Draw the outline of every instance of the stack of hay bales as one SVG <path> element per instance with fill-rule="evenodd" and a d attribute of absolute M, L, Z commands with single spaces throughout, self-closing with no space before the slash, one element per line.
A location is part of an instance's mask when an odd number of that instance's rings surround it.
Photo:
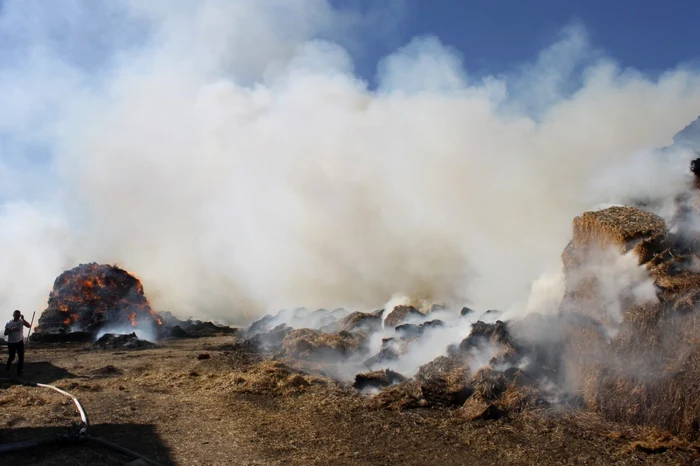
<path fill-rule="evenodd" d="M 598 411 L 611 420 L 656 426 L 693 438 L 697 437 L 700 424 L 700 392 L 697 382 L 700 378 L 700 322 L 696 308 L 700 295 L 700 274 L 690 268 L 693 257 L 674 236 L 669 234 L 662 219 L 651 213 L 630 207 L 614 207 L 604 210 L 586 213 L 574 220 L 573 237 L 562 256 L 567 285 L 562 311 L 566 320 L 565 333 L 564 371 L 566 380 L 588 407 Z M 614 248 L 620 253 L 635 253 L 656 286 L 657 302 L 638 304 L 628 302 L 623 305 L 622 320 L 612 334 L 597 301 L 600 277 L 586 276 L 588 264 L 602 257 L 595 252 L 605 248 Z"/>

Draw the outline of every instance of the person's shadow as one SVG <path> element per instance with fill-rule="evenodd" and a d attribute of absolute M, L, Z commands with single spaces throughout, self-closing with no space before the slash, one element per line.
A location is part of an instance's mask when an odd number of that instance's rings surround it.
<path fill-rule="evenodd" d="M 62 368 L 45 361 L 31 362 L 24 362 L 23 376 L 17 376 L 16 371 L 17 367 L 15 358 L 9 373 L 4 365 L 4 360 L 0 366 L 0 379 L 5 379 L 16 380 L 22 382 L 49 384 L 61 379 L 76 378 L 80 377 Z M 0 389 L 3 389 L 2 385 L 0 385 Z"/>

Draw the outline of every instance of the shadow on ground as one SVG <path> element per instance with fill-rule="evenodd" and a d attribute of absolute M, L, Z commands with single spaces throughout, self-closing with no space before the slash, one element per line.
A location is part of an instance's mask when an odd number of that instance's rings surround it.
<path fill-rule="evenodd" d="M 36 464 L 45 466 L 102 465 L 123 465 L 136 459 L 128 455 L 89 441 L 56 443 L 28 448 L 18 451 L 2 453 L 3 445 L 39 439 L 69 433 L 68 428 L 52 427 L 0 429 L 0 464 L 7 466 Z M 140 454 L 164 466 L 174 464 L 169 451 L 151 425 L 129 424 L 100 424 L 89 427 L 89 435 L 111 442 Z"/>
<path fill-rule="evenodd" d="M 37 383 L 50 384 L 58 380 L 63 379 L 76 378 L 77 376 L 66 370 L 50 363 L 41 361 L 37 362 L 25 362 L 24 367 L 24 373 L 21 377 L 17 376 L 16 369 L 16 360 L 13 364 L 9 372 L 5 368 L 6 359 L 2 359 L 0 366 L 0 378 L 15 381 Z M 4 387 L 0 384 L 0 389 Z"/>

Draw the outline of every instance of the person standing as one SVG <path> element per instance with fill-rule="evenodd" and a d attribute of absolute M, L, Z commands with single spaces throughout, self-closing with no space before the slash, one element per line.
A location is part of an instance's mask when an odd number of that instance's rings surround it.
<path fill-rule="evenodd" d="M 4 333 L 7 337 L 9 356 L 6 367 L 7 371 L 9 372 L 16 353 L 18 357 L 17 373 L 20 377 L 23 373 L 24 359 L 24 327 L 30 328 L 31 326 L 24 318 L 20 310 L 15 310 L 13 313 L 13 319 L 6 323 Z"/>

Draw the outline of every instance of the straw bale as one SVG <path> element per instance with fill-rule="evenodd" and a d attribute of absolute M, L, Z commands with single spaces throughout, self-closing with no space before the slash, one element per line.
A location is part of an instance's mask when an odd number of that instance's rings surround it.
<path fill-rule="evenodd" d="M 562 253 L 561 258 L 565 274 L 568 274 L 569 271 L 577 269 L 583 264 L 583 258 L 581 253 L 576 247 L 571 240 L 567 245 Z"/>
<path fill-rule="evenodd" d="M 412 318 L 421 318 L 425 316 L 413 306 L 398 305 L 389 313 L 384 321 L 384 326 L 387 327 L 393 328 L 403 323 Z"/>
<path fill-rule="evenodd" d="M 573 220 L 573 235 L 572 242 L 574 247 L 579 248 L 591 246 L 619 246 L 622 252 L 626 252 L 629 248 L 630 243 L 647 238 L 651 238 L 664 235 L 666 230 L 665 222 L 658 216 L 650 212 L 644 211 L 634 207 L 612 207 L 598 211 L 586 212 Z"/>
<path fill-rule="evenodd" d="M 664 290 L 664 291 L 675 292 L 690 290 L 696 291 L 700 289 L 700 274 L 689 271 L 683 271 L 673 274 L 666 274 L 661 271 L 657 271 L 653 274 L 655 279 L 655 284 Z"/>
<path fill-rule="evenodd" d="M 596 212 L 588 212 L 574 220 L 573 239 L 561 255 L 567 280 L 567 288 L 561 310 L 567 320 L 563 330 L 563 342 L 561 384 L 580 397 L 589 409 L 597 411 L 609 420 L 656 427 L 696 439 L 700 425 L 700 317 L 697 310 L 700 299 L 700 273 L 694 272 L 691 242 L 679 235 L 667 233 L 663 221 L 653 214 L 632 207 L 615 207 Z M 598 278 L 580 267 L 596 257 L 590 251 L 614 245 L 621 252 L 634 251 L 656 285 L 658 301 L 641 306 L 622 298 L 622 322 L 611 322 L 602 303 L 598 302 Z"/>
<path fill-rule="evenodd" d="M 352 333 L 342 331 L 336 334 L 329 334 L 313 329 L 298 329 L 287 334 L 282 341 L 282 346 L 285 356 L 303 359 L 343 359 L 348 356 L 353 352 L 361 350 L 366 342 L 367 338 L 365 334 L 359 333 Z"/>
<path fill-rule="evenodd" d="M 366 360 L 364 364 L 369 368 L 387 361 L 392 361 L 398 359 L 400 355 L 397 343 L 394 338 L 384 338 L 382 341 L 382 345 L 378 353 L 370 358 Z"/>
<path fill-rule="evenodd" d="M 252 337 L 257 334 L 261 333 L 265 333 L 272 329 L 274 325 L 275 317 L 269 314 L 264 316 L 250 325 L 245 333 L 250 337 Z"/>
<path fill-rule="evenodd" d="M 633 249 L 635 253 L 639 258 L 639 264 L 645 264 L 657 258 L 671 258 L 668 254 L 670 249 L 666 239 L 666 235 L 663 233 L 657 233 L 652 236 L 647 238 L 644 238 L 635 245 Z"/>
<path fill-rule="evenodd" d="M 274 350 L 279 349 L 284 339 L 294 329 L 286 324 L 281 324 L 269 330 L 267 333 L 257 333 L 254 337 L 247 340 L 247 342 L 263 350 Z"/>
<path fill-rule="evenodd" d="M 596 374 L 599 369 L 601 360 L 605 357 L 608 344 L 606 333 L 602 325 L 591 317 L 578 314 L 572 314 L 567 317 L 562 329 L 562 340 L 564 344 L 562 355 L 561 374 L 559 382 L 564 388 L 588 400 L 592 399 L 589 394 L 595 392 L 594 383 Z"/>
<path fill-rule="evenodd" d="M 607 419 L 635 424 L 656 426 L 693 439 L 698 439 L 700 423 L 700 388 L 697 383 L 700 379 L 699 351 L 695 350 L 682 364 L 682 368 L 674 372 L 662 372 L 654 374 L 641 373 L 637 376 L 627 375 L 620 375 L 617 371 L 604 369 L 597 374 L 596 387 L 591 402 Z"/>
<path fill-rule="evenodd" d="M 406 354 L 409 350 L 411 346 L 419 341 L 420 337 L 419 335 L 408 337 L 404 337 L 399 340 L 392 338 L 384 338 L 379 352 L 365 361 L 364 364 L 371 369 L 388 361 L 396 360 L 401 356 Z"/>
<path fill-rule="evenodd" d="M 354 312 L 345 317 L 341 322 L 341 327 L 342 331 L 354 331 L 358 330 L 368 332 L 373 332 L 381 329 L 382 325 L 382 317 L 384 310 L 380 310 L 373 313 Z"/>
<path fill-rule="evenodd" d="M 379 409 L 386 409 L 398 411 L 402 411 L 408 409 L 423 407 L 427 405 L 426 401 L 423 397 L 420 385 L 415 380 L 407 380 L 407 381 L 384 388 L 382 391 L 372 398 L 370 406 Z"/>
<path fill-rule="evenodd" d="M 518 347 L 511 337 L 508 328 L 507 324 L 499 320 L 494 323 L 486 323 L 482 321 L 478 321 L 472 325 L 471 333 L 463 340 L 459 343 L 459 351 L 466 353 L 473 349 L 489 343 L 497 345 L 501 350 L 499 353 L 498 358 L 505 360 L 511 358 L 517 359 L 522 349 Z"/>
<path fill-rule="evenodd" d="M 565 379 L 573 391 L 580 395 L 588 408 L 599 412 L 608 420 L 658 427 L 686 437 L 697 438 L 700 421 L 700 317 L 697 312 L 680 312 L 674 309 L 674 300 L 645 306 L 633 306 L 626 310 L 618 332 L 608 341 L 602 329 L 596 329 L 597 322 L 586 325 L 580 320 L 567 328 L 568 332 L 565 336 L 566 348 L 563 355 Z"/>
<path fill-rule="evenodd" d="M 591 260 L 597 260 L 596 253 L 610 248 L 617 249 L 621 254 L 633 249 L 641 264 L 657 261 L 663 258 L 668 259 L 670 246 L 667 236 L 665 222 L 655 214 L 633 207 L 612 207 L 607 209 L 585 213 L 575 218 L 573 222 L 573 233 L 572 238 L 563 251 L 561 257 L 564 273 L 567 278 L 575 271 L 579 269 Z"/>
<path fill-rule="evenodd" d="M 422 326 L 414 324 L 403 324 L 395 327 L 396 334 L 400 337 L 398 338 L 402 339 L 416 337 L 421 335 L 423 330 Z"/>
<path fill-rule="evenodd" d="M 461 414 L 467 421 L 484 420 L 494 420 L 502 417 L 506 414 L 494 403 L 485 399 L 479 395 L 474 395 L 468 399 L 460 409 Z"/>
<path fill-rule="evenodd" d="M 420 386 L 423 397 L 429 405 L 442 406 L 462 405 L 471 394 L 472 390 L 468 385 L 469 375 L 469 366 L 466 358 L 455 355 L 441 356 L 420 367 L 416 376 L 416 380 Z"/>
<path fill-rule="evenodd" d="M 537 408 L 547 406 L 547 403 L 536 388 L 537 381 L 521 370 L 513 368 L 503 372 L 497 371 L 489 367 L 478 370 L 471 382 L 474 391 L 472 395 L 464 404 L 459 411 L 466 420 L 487 420 L 498 419 L 509 414 Z"/>

